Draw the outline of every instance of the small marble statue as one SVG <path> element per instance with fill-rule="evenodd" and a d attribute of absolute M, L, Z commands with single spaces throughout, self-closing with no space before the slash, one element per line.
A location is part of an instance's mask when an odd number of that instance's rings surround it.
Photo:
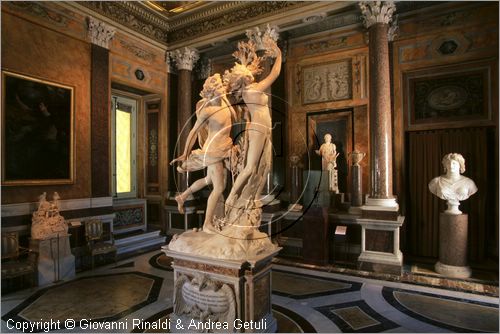
<path fill-rule="evenodd" d="M 39 203 L 37 211 L 34 212 L 32 217 L 31 236 L 32 239 L 47 239 L 59 236 L 64 236 L 68 234 L 68 227 L 64 218 L 59 213 L 59 195 L 56 191 L 53 196 L 53 201 L 49 203 L 46 199 L 46 191 L 43 194 L 39 196 Z"/>
<path fill-rule="evenodd" d="M 322 156 L 322 171 L 329 171 L 329 188 L 331 192 L 338 193 L 339 191 L 338 186 L 337 165 L 336 160 L 339 154 L 336 151 L 336 145 L 331 142 L 332 136 L 328 133 L 324 135 L 324 140 L 325 142 L 321 145 L 320 149 L 315 151 L 318 155 Z"/>
<path fill-rule="evenodd" d="M 449 153 L 443 157 L 442 162 L 445 174 L 435 178 L 430 181 L 428 185 L 430 192 L 442 199 L 447 200 L 448 209 L 444 212 L 447 214 L 458 215 L 463 213 L 458 209 L 460 202 L 466 200 L 478 190 L 473 180 L 459 174 L 465 172 L 465 160 L 461 154 L 457 153 Z"/>

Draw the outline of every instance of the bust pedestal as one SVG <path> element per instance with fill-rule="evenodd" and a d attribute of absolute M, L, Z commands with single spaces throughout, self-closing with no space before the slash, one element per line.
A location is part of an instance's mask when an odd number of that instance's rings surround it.
<path fill-rule="evenodd" d="M 69 234 L 66 234 L 44 239 L 30 239 L 30 249 L 38 254 L 37 267 L 37 271 L 38 287 L 62 280 L 70 279 L 75 277 L 75 257 L 71 252 Z"/>
<path fill-rule="evenodd" d="M 439 260 L 435 265 L 435 271 L 447 277 L 462 278 L 467 278 L 471 276 L 471 269 L 467 265 L 467 246 L 468 224 L 468 214 L 463 214 L 455 215 L 444 213 L 440 213 L 439 232 Z"/>

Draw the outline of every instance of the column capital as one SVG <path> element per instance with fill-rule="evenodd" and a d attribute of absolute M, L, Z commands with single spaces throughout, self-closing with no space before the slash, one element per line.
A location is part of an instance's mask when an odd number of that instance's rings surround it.
<path fill-rule="evenodd" d="M 379 23 L 385 24 L 389 24 L 392 20 L 392 16 L 396 9 L 395 4 L 391 1 L 360 1 L 358 4 L 361 10 L 365 27 L 368 28 L 374 24 Z"/>
<path fill-rule="evenodd" d="M 199 52 L 193 48 L 186 47 L 179 49 L 175 50 L 170 53 L 171 56 L 174 60 L 179 70 L 187 70 L 192 71 L 195 64 L 199 58 Z"/>
<path fill-rule="evenodd" d="M 104 48 L 109 49 L 109 43 L 112 39 L 116 31 L 114 27 L 92 17 L 88 17 L 88 37 L 91 43 L 100 46 Z"/>

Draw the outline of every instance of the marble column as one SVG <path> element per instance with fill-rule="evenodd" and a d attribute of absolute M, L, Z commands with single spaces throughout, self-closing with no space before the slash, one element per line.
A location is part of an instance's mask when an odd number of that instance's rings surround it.
<path fill-rule="evenodd" d="M 88 19 L 88 39 L 91 44 L 91 113 L 90 121 L 91 125 L 91 189 L 92 197 L 106 197 L 111 195 L 110 183 L 110 171 L 111 161 L 109 146 L 110 105 L 109 74 L 109 45 L 115 33 L 115 28 L 90 16 Z"/>
<path fill-rule="evenodd" d="M 359 4 L 363 15 L 364 23 L 369 31 L 369 74 L 370 90 L 369 97 L 370 119 L 370 160 L 371 191 L 366 203 L 370 210 L 377 210 L 378 206 L 382 210 L 392 209 L 396 212 L 399 208 L 392 191 L 393 186 L 392 173 L 392 132 L 390 82 L 388 34 L 391 29 L 389 25 L 392 20 L 392 15 L 395 10 L 395 6 L 392 2 L 378 1 L 364 1 Z"/>
<path fill-rule="evenodd" d="M 184 47 L 173 51 L 170 55 L 175 62 L 177 68 L 178 78 L 178 95 L 177 126 L 178 140 L 176 148 L 179 156 L 183 152 L 189 132 L 190 131 L 195 120 L 191 119 L 195 111 L 192 105 L 192 72 L 195 64 L 199 58 L 199 54 L 197 50 L 193 48 Z M 189 173 L 178 173 L 177 186 L 177 191 L 181 192 L 187 189 L 189 180 Z"/>

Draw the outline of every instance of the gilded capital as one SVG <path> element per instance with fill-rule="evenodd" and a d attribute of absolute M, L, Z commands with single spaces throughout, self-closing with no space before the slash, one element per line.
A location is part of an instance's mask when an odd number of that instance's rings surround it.
<path fill-rule="evenodd" d="M 116 29 L 113 27 L 107 24 L 92 17 L 88 17 L 88 37 L 91 43 L 105 48 L 109 50 L 109 43 L 114 36 Z"/>
<path fill-rule="evenodd" d="M 360 1 L 359 4 L 363 17 L 364 24 L 367 29 L 374 24 L 378 23 L 389 24 L 392 20 L 393 13 L 395 12 L 396 8 L 395 4 L 391 1 Z"/>
<path fill-rule="evenodd" d="M 192 71 L 196 62 L 197 62 L 199 58 L 199 54 L 197 50 L 193 48 L 186 47 L 172 51 L 170 55 L 174 60 L 177 66 L 177 69 L 182 70 L 187 70 Z"/>

